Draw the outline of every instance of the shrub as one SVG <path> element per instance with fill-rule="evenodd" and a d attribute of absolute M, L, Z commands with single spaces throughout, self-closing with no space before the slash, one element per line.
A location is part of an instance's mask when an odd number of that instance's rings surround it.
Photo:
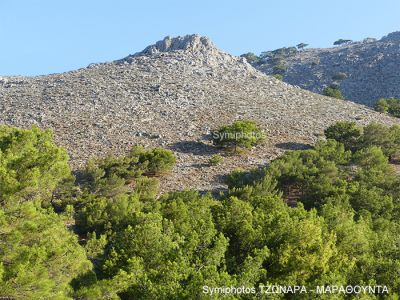
<path fill-rule="evenodd" d="M 343 95 L 342 95 L 339 87 L 335 85 L 331 85 L 323 90 L 323 95 L 334 98 L 340 99 L 344 99 Z"/>
<path fill-rule="evenodd" d="M 344 144 L 346 148 L 353 151 L 357 149 L 361 138 L 363 134 L 363 128 L 359 126 L 354 122 L 342 121 L 328 127 L 324 132 L 327 139 L 333 139 L 339 142 Z"/>
<path fill-rule="evenodd" d="M 159 175 L 162 173 L 168 172 L 172 169 L 176 162 L 176 159 L 172 151 L 166 149 L 160 148 L 154 148 L 153 150 L 143 151 L 138 155 L 138 162 L 145 175 Z"/>
<path fill-rule="evenodd" d="M 345 145 L 345 148 L 354 152 L 360 149 L 374 146 L 379 147 L 389 160 L 393 161 L 398 159 L 400 155 L 400 125 L 395 125 L 391 127 L 376 123 L 372 123 L 363 128 L 359 126 L 354 122 L 342 121 L 335 124 L 327 128 L 324 132 L 328 139 L 333 139 Z"/>
<path fill-rule="evenodd" d="M 211 166 L 215 166 L 220 164 L 221 162 L 222 164 L 223 158 L 221 155 L 217 154 L 215 155 L 214 155 L 210 158 L 209 163 Z"/>
<path fill-rule="evenodd" d="M 284 79 L 283 75 L 279 74 L 274 74 L 273 77 L 281 81 L 283 81 L 283 77 Z"/>
<path fill-rule="evenodd" d="M 250 120 L 238 120 L 231 125 L 223 126 L 217 131 L 212 134 L 213 143 L 218 146 L 229 148 L 234 148 L 237 153 L 238 147 L 245 148 L 249 148 L 260 143 L 264 139 L 264 135 L 255 122 Z"/>
<path fill-rule="evenodd" d="M 273 75 L 281 75 L 281 76 L 286 72 L 287 68 L 285 64 L 283 63 L 285 62 L 282 62 L 278 64 L 273 66 Z"/>
<path fill-rule="evenodd" d="M 368 147 L 375 146 L 380 147 L 385 155 L 391 159 L 399 153 L 400 145 L 399 146 L 400 141 L 396 138 L 395 129 L 398 127 L 393 126 L 391 128 L 381 124 L 376 123 L 372 123 L 364 128 L 364 133 L 362 141 L 364 147 Z"/>
<path fill-rule="evenodd" d="M 393 116 L 396 117 L 400 117 L 400 99 L 392 98 L 386 99 L 384 98 L 380 98 L 375 104 L 375 110 L 381 112 L 388 113 Z"/>
<path fill-rule="evenodd" d="M 375 103 L 374 107 L 376 111 L 380 112 L 387 113 L 389 109 L 389 105 L 386 99 L 382 98 Z"/>

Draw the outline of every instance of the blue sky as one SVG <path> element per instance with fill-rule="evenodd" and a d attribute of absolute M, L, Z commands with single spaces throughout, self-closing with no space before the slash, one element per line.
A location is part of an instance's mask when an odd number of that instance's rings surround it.
<path fill-rule="evenodd" d="M 250 51 L 257 53 L 303 42 L 309 43 L 312 47 L 328 47 L 338 38 L 358 40 L 369 36 L 378 38 L 389 33 L 400 29 L 399 13 L 400 7 L 400 0 L 337 0 L 333 1 L 311 0 L 238 1 L 234 0 L 169 1 L 81 0 L 0 0 L 0 75 L 37 75 L 61 72 L 84 67 L 91 63 L 108 61 L 121 58 L 127 55 L 141 50 L 146 46 L 168 35 L 174 36 L 195 33 L 209 36 L 219 48 L 227 52 L 238 55 Z"/>

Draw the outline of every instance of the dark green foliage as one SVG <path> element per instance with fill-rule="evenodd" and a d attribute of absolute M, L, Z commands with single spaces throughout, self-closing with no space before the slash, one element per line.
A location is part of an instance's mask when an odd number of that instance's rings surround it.
<path fill-rule="evenodd" d="M 298 51 L 296 47 L 282 47 L 284 48 L 279 48 L 275 50 L 271 51 L 262 52 L 260 56 L 262 58 L 269 58 L 283 57 L 290 56 L 296 54 Z"/>
<path fill-rule="evenodd" d="M 375 110 L 379 112 L 387 113 L 389 109 L 389 105 L 386 99 L 382 98 L 375 103 Z"/>
<path fill-rule="evenodd" d="M 339 99 L 344 99 L 343 95 L 341 93 L 340 88 L 336 85 L 332 85 L 328 87 L 326 87 L 323 91 L 323 95 L 334 98 Z"/>
<path fill-rule="evenodd" d="M 345 121 L 341 121 L 327 128 L 324 132 L 327 139 L 333 139 L 343 144 L 348 149 L 353 151 L 356 150 L 359 146 L 361 138 L 363 135 L 363 128 L 359 126 L 354 122 Z"/>
<path fill-rule="evenodd" d="M 169 150 L 160 148 L 156 148 L 149 150 L 145 150 L 143 147 L 137 146 L 132 148 L 127 156 L 116 157 L 111 155 L 103 159 L 92 160 L 88 164 L 84 175 L 84 181 L 89 184 L 91 189 L 113 182 L 114 182 L 118 185 L 134 181 L 142 175 L 151 176 L 157 176 L 170 171 L 175 164 L 176 159 L 173 153 Z"/>
<path fill-rule="evenodd" d="M 387 113 L 395 117 L 400 117 L 400 99 L 391 98 L 387 99 L 381 98 L 375 104 L 375 110 L 381 112 Z"/>
<path fill-rule="evenodd" d="M 386 156 L 390 158 L 391 156 L 396 154 L 399 150 L 399 145 L 400 141 L 396 140 L 391 133 L 391 129 L 384 125 L 376 123 L 372 123 L 364 128 L 364 132 L 362 142 L 364 147 L 375 146 L 379 146 Z"/>
<path fill-rule="evenodd" d="M 298 49 L 295 47 L 285 47 L 270 51 L 262 52 L 260 55 L 260 60 L 267 60 L 270 65 L 271 65 L 272 71 L 272 75 L 281 75 L 277 77 L 279 80 L 283 76 L 287 69 L 286 63 L 286 59 L 291 56 L 297 53 Z M 298 44 L 301 45 L 299 46 L 304 45 L 304 47 L 303 48 L 307 46 L 306 44 Z"/>
<path fill-rule="evenodd" d="M 159 175 L 171 171 L 176 162 L 176 159 L 172 151 L 166 149 L 160 148 L 155 148 L 151 150 L 144 150 L 140 148 L 131 150 L 130 157 L 137 157 L 138 162 L 140 167 L 144 172 L 145 175 Z"/>
<path fill-rule="evenodd" d="M 213 142 L 215 145 L 228 148 L 234 148 L 235 152 L 237 152 L 238 148 L 248 148 L 255 145 L 259 143 L 264 139 L 264 135 L 261 130 L 255 122 L 250 120 L 238 120 L 231 125 L 223 126 L 217 131 L 213 132 L 212 136 Z"/>
<path fill-rule="evenodd" d="M 86 257 L 84 249 L 78 243 L 77 238 L 73 233 L 69 232 L 58 215 L 35 206 L 32 202 L 27 202 L 8 209 L 0 209 L 0 295 L 16 299 L 69 299 L 72 294 L 72 290 L 69 284 L 73 278 L 87 272 L 91 267 L 91 263 Z"/>
<path fill-rule="evenodd" d="M 396 125 L 390 127 L 380 124 L 372 123 L 363 128 L 357 125 L 353 122 L 341 121 L 329 127 L 325 130 L 325 134 L 328 139 L 333 139 L 344 144 L 346 148 L 354 152 L 359 149 L 374 146 L 380 147 L 383 152 L 389 160 L 393 161 L 398 159 L 400 155 L 400 126 Z"/>
<path fill-rule="evenodd" d="M 283 63 L 285 62 L 281 62 L 277 63 L 277 64 L 273 66 L 273 75 L 281 75 L 283 78 L 283 75 L 286 71 L 287 70 L 287 66 Z"/>
<path fill-rule="evenodd" d="M 362 128 L 351 122 L 340 122 L 325 130 L 328 140 L 318 142 L 312 149 L 287 152 L 266 167 L 250 171 L 236 170 L 226 177 L 229 190 L 216 199 L 209 194 L 202 195 L 195 191 L 180 191 L 157 196 L 157 179 L 145 176 L 163 173 L 171 166 L 173 159 L 170 152 L 162 149 L 148 150 L 136 147 L 126 156 L 92 160 L 75 182 L 70 172 L 59 177 L 53 176 L 51 185 L 39 185 L 45 189 L 51 188 L 53 195 L 51 201 L 43 202 L 38 196 L 31 201 L 4 203 L 0 206 L 0 294 L 18 299 L 210 299 L 253 299 L 253 296 L 211 296 L 203 293 L 203 286 L 218 287 L 257 287 L 261 284 L 304 285 L 310 290 L 321 284 L 342 285 L 366 285 L 383 284 L 389 287 L 391 300 L 400 292 L 400 201 L 400 178 L 389 165 L 389 157 L 394 157 L 400 138 L 400 126 L 386 127 L 375 123 Z M 9 158 L 22 156 L 26 148 L 22 144 L 7 152 Z M 59 163 L 56 151 L 44 159 L 51 162 L 50 169 Z M 250 126 L 232 126 L 232 133 L 245 129 L 255 130 L 252 122 Z M 24 165 L 26 157 L 5 170 L 15 170 Z M 37 195 L 48 195 L 36 187 Z M 271 299 L 270 295 L 260 295 L 259 299 Z M 7 186 L 8 182 L 0 182 L 0 188 Z M 50 138 L 47 146 L 54 149 Z M 11 193 L 9 199 L 17 199 Z M 314 299 L 314 295 L 303 299 Z M 52 206 L 60 213 L 54 213 Z M 369 295 L 372 300 L 377 295 Z"/>
<path fill-rule="evenodd" d="M 251 171 L 245 171 L 241 169 L 237 169 L 229 173 L 225 178 L 225 182 L 228 186 L 230 189 L 235 188 L 240 188 L 251 184 L 252 183 L 261 179 L 265 176 L 265 170 L 263 169 L 255 169 Z"/>

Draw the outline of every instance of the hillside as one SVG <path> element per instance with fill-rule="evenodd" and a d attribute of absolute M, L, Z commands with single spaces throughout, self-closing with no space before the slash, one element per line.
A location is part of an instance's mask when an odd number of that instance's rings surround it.
<path fill-rule="evenodd" d="M 400 73 L 399 69 L 400 61 L 400 32 L 395 32 L 386 36 L 379 40 L 373 41 L 367 39 L 362 42 L 356 42 L 332 48 L 321 49 L 315 48 L 306 49 L 298 52 L 285 58 L 285 62 L 287 69 L 284 74 L 284 80 L 289 83 L 317 93 L 322 93 L 324 88 L 335 82 L 335 75 L 342 73 L 346 74 L 346 78 L 342 80 L 336 80 L 336 83 L 340 83 L 340 88 L 345 98 L 355 102 L 372 106 L 376 100 L 382 97 L 400 97 Z M 263 60 L 261 62 L 253 64 L 257 69 L 268 74 L 273 74 L 271 61 Z"/>
<path fill-rule="evenodd" d="M 56 142 L 68 149 L 73 167 L 78 169 L 89 157 L 102 156 L 109 152 L 121 154 L 134 144 L 165 147 L 174 150 L 178 159 L 177 165 L 170 176 L 162 181 L 162 190 L 179 189 L 190 187 L 206 190 L 222 187 L 220 176 L 237 167 L 247 167 L 263 165 L 287 149 L 300 148 L 313 143 L 320 138 L 324 128 L 338 120 L 354 120 L 361 124 L 377 121 L 387 124 L 393 124 L 399 121 L 373 111 L 366 107 L 350 102 L 333 99 L 309 92 L 277 80 L 256 70 L 244 59 L 227 54 L 217 49 L 209 39 L 195 35 L 182 37 L 166 38 L 140 52 L 117 61 L 91 65 L 85 68 L 65 73 L 34 77 L 0 77 L 0 123 L 14 126 L 27 127 L 36 124 L 41 127 L 54 129 Z M 267 133 L 268 141 L 263 145 L 240 157 L 228 157 L 220 166 L 210 167 L 207 163 L 211 155 L 217 151 L 208 141 L 206 137 L 210 130 L 241 118 L 255 119 Z M 359 44 L 327 50 L 332 56 L 342 52 L 350 56 L 358 49 L 371 48 L 379 52 L 380 47 L 386 47 L 394 53 L 400 42 L 391 40 L 370 45 Z M 318 53 L 325 50 L 308 50 L 293 59 L 293 69 L 304 68 L 305 79 L 315 73 L 304 64 L 295 64 L 296 59 L 301 60 L 318 54 L 322 62 L 332 60 L 328 54 Z M 387 70 L 379 63 L 371 65 L 364 77 L 375 81 Z M 356 75 L 342 82 L 346 97 L 356 85 Z M 387 84 L 396 90 L 399 85 L 392 85 L 400 76 L 398 72 Z M 362 89 L 374 90 L 378 85 L 368 86 L 366 82 Z M 356 99 L 368 99 L 359 90 Z M 396 54 L 387 63 L 395 64 Z M 287 81 L 299 84 L 288 75 Z M 380 90 L 373 95 L 386 96 Z M 292 78 L 300 78 L 295 71 Z M 338 65 L 335 72 L 343 69 Z"/>

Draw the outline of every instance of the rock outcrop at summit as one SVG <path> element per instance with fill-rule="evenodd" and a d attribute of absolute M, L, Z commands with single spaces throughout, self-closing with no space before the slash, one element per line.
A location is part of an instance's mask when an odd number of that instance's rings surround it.
<path fill-rule="evenodd" d="M 0 123 L 14 126 L 27 127 L 35 124 L 44 128 L 52 128 L 57 142 L 68 149 L 73 168 L 79 168 L 90 157 L 103 156 L 110 152 L 117 154 L 125 153 L 132 145 L 139 144 L 150 147 L 160 146 L 172 149 L 178 157 L 177 165 L 171 174 L 162 180 L 162 190 L 190 188 L 208 190 L 223 187 L 221 180 L 223 175 L 238 167 L 248 168 L 264 165 L 287 149 L 303 147 L 320 139 L 324 128 L 339 120 L 353 120 L 363 125 L 375 121 L 390 124 L 399 123 L 396 119 L 377 113 L 367 107 L 318 95 L 287 84 L 256 70 L 243 59 L 224 53 L 216 48 L 207 38 L 194 35 L 177 38 L 167 38 L 140 52 L 110 63 L 93 64 L 86 68 L 60 74 L 32 77 L 2 77 L 0 84 Z M 208 142 L 207 135 L 213 129 L 232 122 L 237 119 L 252 119 L 258 122 L 269 138 L 264 144 L 239 157 L 227 157 L 221 165 L 212 167 L 208 165 L 209 158 L 218 151 Z"/>
<path fill-rule="evenodd" d="M 379 40 L 366 39 L 361 42 L 356 42 L 332 48 L 321 49 L 315 48 L 306 49 L 298 52 L 285 58 L 285 62 L 287 69 L 284 74 L 284 81 L 316 93 L 322 93 L 324 89 L 331 84 L 339 82 L 342 93 L 346 99 L 359 103 L 371 106 L 381 97 L 387 98 L 394 97 L 400 98 L 400 32 L 395 32 L 386 36 Z M 252 65 L 266 74 L 272 74 L 273 71 L 271 62 L 267 60 L 262 60 Z M 346 76 L 341 80 L 336 79 L 341 76 Z"/>

